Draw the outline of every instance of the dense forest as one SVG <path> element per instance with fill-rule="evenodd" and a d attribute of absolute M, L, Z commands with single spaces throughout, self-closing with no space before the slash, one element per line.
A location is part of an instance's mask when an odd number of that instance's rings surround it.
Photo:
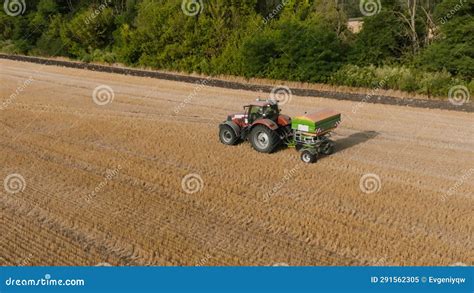
<path fill-rule="evenodd" d="M 210 75 L 231 75 L 373 88 L 378 87 L 445 97 L 452 86 L 464 86 L 474 93 L 473 71 L 474 67 L 474 0 L 221 0 L 45 0 L 5 0 L 4 9 L 0 9 L 0 52 L 45 56 L 61 56 L 91 62 L 122 63 L 127 65 L 185 72 L 195 72 Z M 356 17 L 363 21 L 362 31 L 355 33 L 348 28 L 348 19 Z"/>

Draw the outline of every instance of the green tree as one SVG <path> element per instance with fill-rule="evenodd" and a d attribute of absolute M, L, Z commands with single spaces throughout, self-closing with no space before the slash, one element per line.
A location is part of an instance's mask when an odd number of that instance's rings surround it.
<path fill-rule="evenodd" d="M 245 41 L 242 50 L 244 65 L 244 70 L 247 76 L 266 77 L 278 79 L 287 79 L 299 81 L 320 82 L 327 81 L 330 75 L 334 72 L 343 64 L 345 49 L 341 41 L 334 32 L 327 30 L 327 27 L 323 25 L 318 25 L 311 22 L 303 23 L 293 20 L 281 20 L 275 28 L 249 38 Z"/>
<path fill-rule="evenodd" d="M 113 44 L 113 32 L 115 29 L 113 10 L 102 3 L 98 6 L 93 6 L 78 13 L 61 29 L 61 38 L 68 51 L 71 56 L 83 58 L 87 57 L 97 49 L 104 49 L 112 44 Z"/>
<path fill-rule="evenodd" d="M 392 11 L 384 10 L 373 16 L 365 17 L 362 31 L 358 34 L 357 38 L 349 55 L 349 59 L 352 63 L 360 65 L 367 65 L 371 64 L 378 65 L 400 61 L 410 45 L 410 40 L 408 36 L 403 33 L 404 29 L 404 24 Z"/>
<path fill-rule="evenodd" d="M 474 20 L 472 16 L 474 9 L 474 2 L 470 0 L 446 0 L 436 7 L 435 18 L 439 27 L 440 32 L 437 38 L 432 45 L 426 48 L 417 59 L 417 63 L 426 69 L 432 71 L 439 71 L 446 70 L 455 75 L 460 75 L 467 79 L 473 79 L 474 57 Z"/>

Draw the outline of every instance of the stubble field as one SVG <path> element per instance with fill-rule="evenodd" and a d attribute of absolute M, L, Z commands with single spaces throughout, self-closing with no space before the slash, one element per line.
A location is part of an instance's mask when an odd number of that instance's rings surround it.
<path fill-rule="evenodd" d="M 294 96 L 282 108 L 290 117 L 323 106 L 343 112 L 343 123 L 333 136 L 337 146 L 336 153 L 311 165 L 302 164 L 295 150 L 285 149 L 270 155 L 256 153 L 247 142 L 231 148 L 220 144 L 217 136 L 218 124 L 230 113 L 241 111 L 242 105 L 266 94 L 183 83 L 0 60 L 0 154 L 0 244 L 0 265 L 191 265 L 429 265 L 474 264 L 474 121 L 472 113 L 371 104 Z M 92 97 L 97 86 L 114 92 L 113 101 L 100 106 Z"/>

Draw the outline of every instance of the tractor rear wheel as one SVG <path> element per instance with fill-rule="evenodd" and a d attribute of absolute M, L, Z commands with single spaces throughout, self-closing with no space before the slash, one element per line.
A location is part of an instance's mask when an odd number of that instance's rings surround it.
<path fill-rule="evenodd" d="M 317 161 L 317 154 L 315 154 L 312 152 L 308 150 L 304 150 L 301 154 L 301 156 L 300 157 L 302 161 L 308 164 L 309 164 L 313 163 Z"/>
<path fill-rule="evenodd" d="M 280 138 L 276 132 L 263 125 L 257 125 L 252 130 L 250 134 L 250 141 L 254 149 L 259 152 L 266 153 L 272 153 L 282 140 Z"/>
<path fill-rule="evenodd" d="M 219 136 L 221 143 L 228 145 L 234 145 L 237 143 L 238 139 L 233 129 L 228 125 L 224 125 L 220 127 Z"/>

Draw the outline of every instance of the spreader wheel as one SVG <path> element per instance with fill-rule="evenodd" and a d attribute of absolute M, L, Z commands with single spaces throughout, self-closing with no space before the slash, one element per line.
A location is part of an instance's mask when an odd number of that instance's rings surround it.
<path fill-rule="evenodd" d="M 309 164 L 313 163 L 317 161 L 317 155 L 312 153 L 312 152 L 308 150 L 304 150 L 301 154 L 300 158 L 301 158 L 302 161 L 308 164 Z"/>

